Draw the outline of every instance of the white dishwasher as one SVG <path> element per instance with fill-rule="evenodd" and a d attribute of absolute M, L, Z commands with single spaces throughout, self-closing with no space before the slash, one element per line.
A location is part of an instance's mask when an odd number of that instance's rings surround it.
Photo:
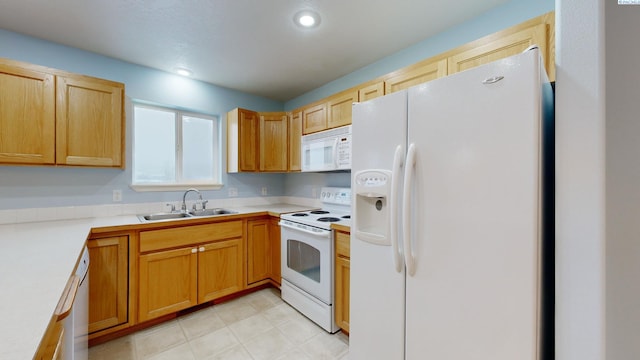
<path fill-rule="evenodd" d="M 80 280 L 74 297 L 70 314 L 64 320 L 64 360 L 88 360 L 88 301 L 89 279 L 89 252 L 85 245 L 74 275 Z"/>

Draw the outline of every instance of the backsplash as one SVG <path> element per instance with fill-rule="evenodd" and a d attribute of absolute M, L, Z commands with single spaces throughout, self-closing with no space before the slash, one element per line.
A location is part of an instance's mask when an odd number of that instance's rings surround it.
<path fill-rule="evenodd" d="M 18 223 L 65 220 L 100 217 L 106 217 L 164 212 L 170 211 L 170 207 L 167 203 L 175 205 L 178 210 L 181 205 L 181 200 L 171 202 L 155 202 L 141 203 L 74 206 L 35 208 L 14 209 L 0 210 L 0 225 Z M 221 207 L 233 209 L 235 207 L 260 206 L 285 203 L 295 205 L 314 207 L 320 207 L 320 199 L 280 196 L 282 197 L 262 197 L 218 199 L 208 203 L 206 208 L 216 208 Z M 193 201 L 187 201 L 187 208 L 191 208 Z"/>

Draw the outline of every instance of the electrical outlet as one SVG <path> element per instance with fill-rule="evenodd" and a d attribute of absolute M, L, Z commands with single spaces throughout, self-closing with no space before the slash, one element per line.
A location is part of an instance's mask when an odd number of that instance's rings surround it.
<path fill-rule="evenodd" d="M 268 195 L 268 190 L 266 186 L 263 186 L 261 190 L 261 194 L 264 196 Z"/>
<path fill-rule="evenodd" d="M 238 189 L 235 187 L 229 187 L 228 190 L 228 196 L 231 197 L 237 197 L 238 195 Z"/>
<path fill-rule="evenodd" d="M 113 202 L 121 202 L 122 200 L 122 190 L 116 189 L 114 191 L 113 189 L 112 198 Z"/>

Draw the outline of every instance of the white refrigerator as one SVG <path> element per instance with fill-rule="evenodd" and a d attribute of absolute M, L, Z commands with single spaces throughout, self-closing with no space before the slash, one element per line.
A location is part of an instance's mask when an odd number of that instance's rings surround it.
<path fill-rule="evenodd" d="M 466 360 L 473 359 L 509 360 L 548 359 L 553 358 L 553 94 L 537 48 L 517 55 L 366 102 L 354 104 L 352 132 L 352 190 L 350 340 L 350 359 Z"/>

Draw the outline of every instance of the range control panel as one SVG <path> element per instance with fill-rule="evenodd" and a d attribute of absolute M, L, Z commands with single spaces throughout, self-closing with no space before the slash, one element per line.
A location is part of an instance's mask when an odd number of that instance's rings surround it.
<path fill-rule="evenodd" d="M 323 187 L 321 190 L 320 199 L 323 203 L 327 203 L 345 205 L 351 205 L 351 188 Z"/>

